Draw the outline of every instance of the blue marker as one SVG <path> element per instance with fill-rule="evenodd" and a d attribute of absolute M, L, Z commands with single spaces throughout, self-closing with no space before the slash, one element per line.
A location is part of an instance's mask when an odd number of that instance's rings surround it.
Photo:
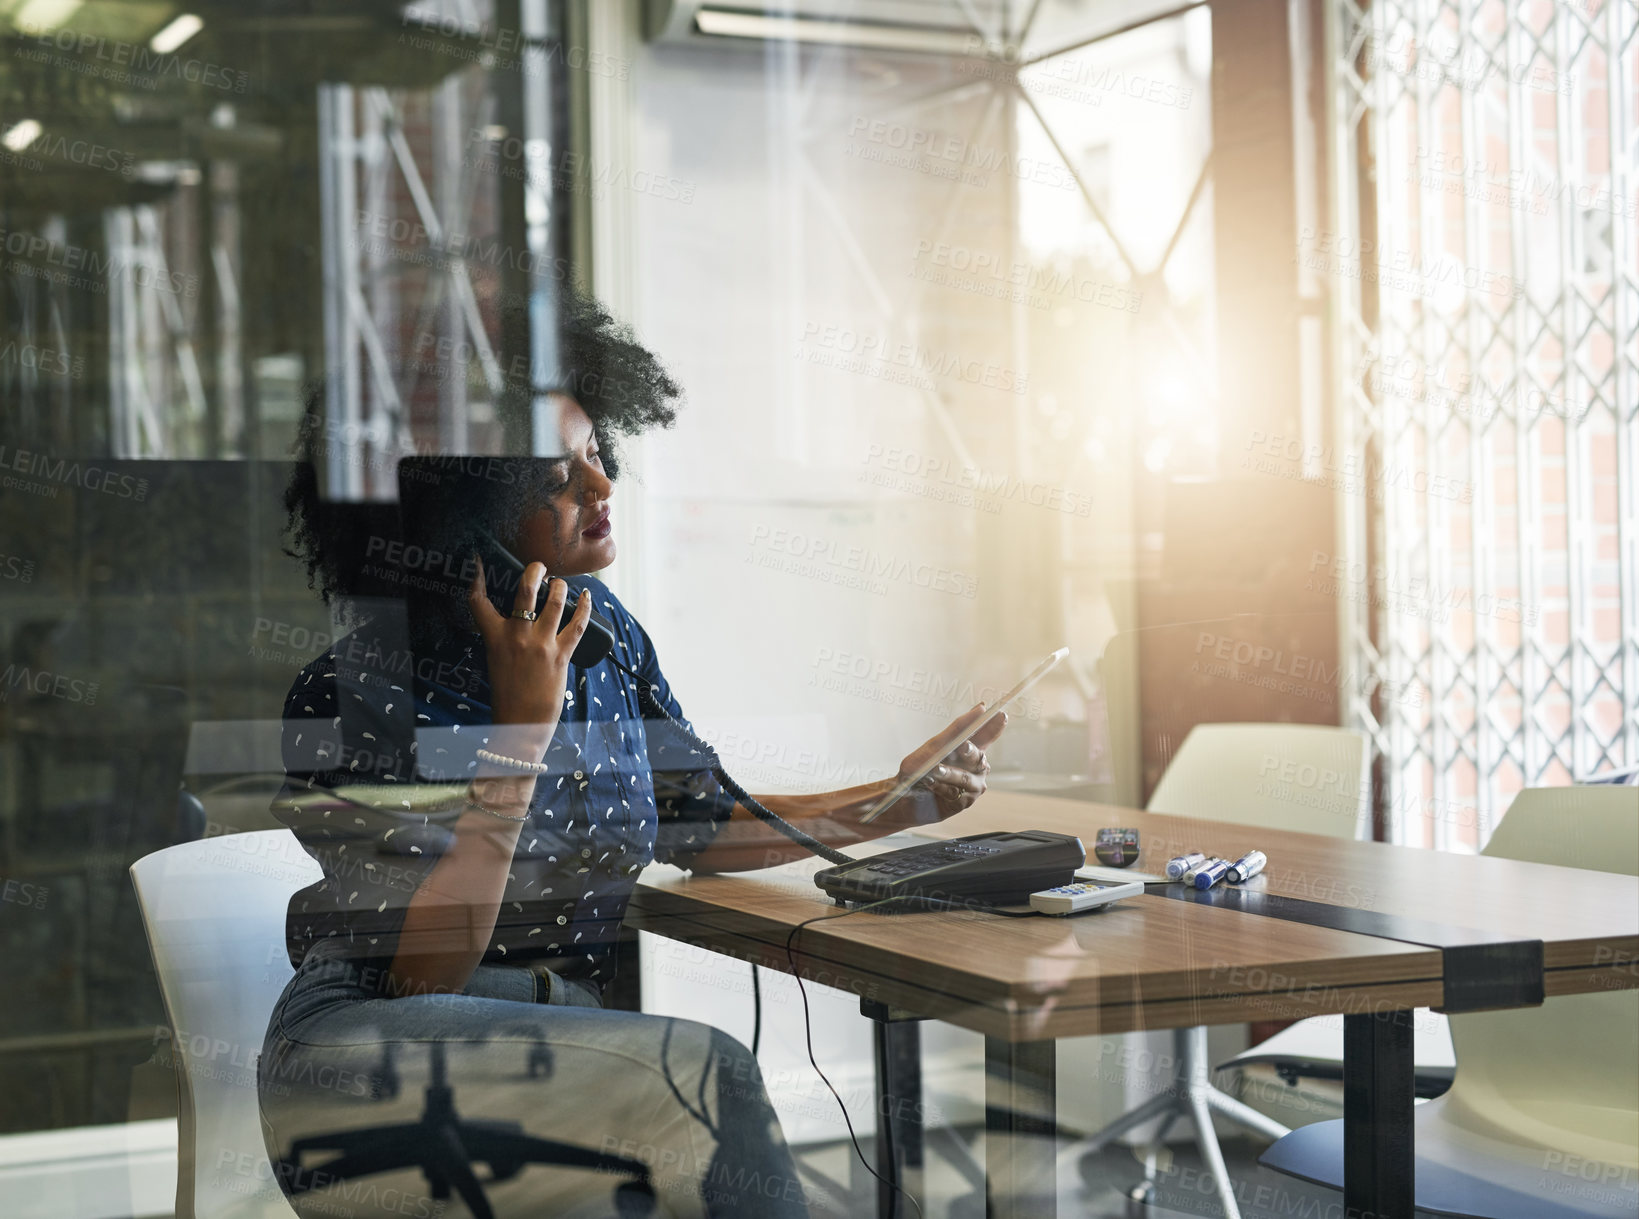
<path fill-rule="evenodd" d="M 1208 859 L 1203 852 L 1193 852 L 1172 858 L 1167 863 L 1165 867 L 1165 873 L 1169 880 L 1182 879 L 1188 871 Z"/>
<path fill-rule="evenodd" d="M 1208 890 L 1230 873 L 1232 865 L 1220 858 L 1211 860 L 1194 873 L 1194 885 L 1199 890 Z"/>
<path fill-rule="evenodd" d="M 1262 851 L 1254 850 L 1249 852 L 1236 862 L 1229 870 L 1226 879 L 1232 883 L 1242 883 L 1260 874 L 1267 864 L 1267 856 Z"/>
<path fill-rule="evenodd" d="M 1215 864 L 1221 862 L 1228 863 L 1215 856 L 1205 858 L 1185 872 L 1181 878 L 1186 884 L 1195 884 L 1202 873 Z"/>

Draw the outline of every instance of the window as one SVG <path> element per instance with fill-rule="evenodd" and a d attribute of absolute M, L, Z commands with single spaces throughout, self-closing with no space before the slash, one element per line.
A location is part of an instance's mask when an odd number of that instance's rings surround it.
<path fill-rule="evenodd" d="M 1368 494 L 1345 497 L 1345 645 L 1359 669 L 1376 679 L 1349 701 L 1349 721 L 1369 731 L 1377 756 L 1378 794 L 1392 841 L 1476 850 L 1519 788 L 1573 782 L 1639 763 L 1639 283 L 1633 146 L 1639 85 L 1639 12 L 1613 0 L 1374 4 L 1327 4 L 1335 193 L 1332 224 L 1306 232 L 1302 260 L 1328 277 L 1336 300 L 1334 361 L 1340 449 L 1358 463 Z"/>

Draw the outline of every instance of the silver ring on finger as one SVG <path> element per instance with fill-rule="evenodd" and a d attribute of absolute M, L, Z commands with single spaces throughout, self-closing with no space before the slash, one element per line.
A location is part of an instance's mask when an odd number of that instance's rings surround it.
<path fill-rule="evenodd" d="M 527 621 L 536 621 L 539 615 L 537 611 L 515 609 L 511 612 L 510 617 Z"/>

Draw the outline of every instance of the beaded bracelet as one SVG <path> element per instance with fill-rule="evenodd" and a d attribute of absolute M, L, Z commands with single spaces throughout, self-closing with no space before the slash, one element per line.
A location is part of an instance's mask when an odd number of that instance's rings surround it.
<path fill-rule="evenodd" d="M 485 749 L 480 749 L 476 751 L 477 759 L 514 772 L 541 775 L 548 773 L 550 768 L 543 763 L 525 761 Z"/>

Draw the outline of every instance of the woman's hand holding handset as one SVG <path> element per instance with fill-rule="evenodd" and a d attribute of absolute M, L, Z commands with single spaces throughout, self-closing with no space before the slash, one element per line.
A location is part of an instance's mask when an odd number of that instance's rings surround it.
<path fill-rule="evenodd" d="M 467 601 L 484 643 L 492 697 L 493 731 L 489 750 L 530 762 L 537 762 L 550 744 L 563 706 L 571 657 L 588 626 L 592 597 L 582 594 L 568 623 L 559 630 L 568 591 L 567 582 L 553 577 L 538 616 L 533 621 L 517 615 L 532 613 L 547 569 L 539 561 L 527 564 L 516 591 L 512 616 L 504 617 L 491 604 L 485 590 L 481 559 Z"/>
<path fill-rule="evenodd" d="M 516 772 L 480 761 L 470 795 L 479 803 L 456 821 L 452 842 L 408 902 L 391 971 L 401 993 L 452 992 L 464 989 L 493 934 L 515 845 L 537 781 L 534 774 Z M 586 628 L 592 598 L 583 594 L 569 623 L 559 630 L 568 585 L 554 578 L 539 618 L 503 617 L 486 598 L 481 564 L 469 594 L 469 606 L 484 642 L 492 696 L 492 721 L 487 750 L 525 762 L 538 762 L 550 744 L 562 710 L 571 655 Z M 515 598 L 514 614 L 531 612 L 546 572 L 542 563 L 529 563 Z"/>
<path fill-rule="evenodd" d="M 469 595 L 469 606 L 484 643 L 491 690 L 492 726 L 487 750 L 525 762 L 537 762 L 548 748 L 562 711 L 570 660 L 589 622 L 591 598 L 583 594 L 566 624 L 560 629 L 568 587 L 563 579 L 552 578 L 538 616 L 533 614 L 543 581 L 548 579 L 544 564 L 530 562 L 520 577 L 511 616 L 503 617 L 488 599 L 481 559 Z M 536 779 L 480 761 L 473 790 L 482 808 L 520 822 L 528 810 Z"/>

